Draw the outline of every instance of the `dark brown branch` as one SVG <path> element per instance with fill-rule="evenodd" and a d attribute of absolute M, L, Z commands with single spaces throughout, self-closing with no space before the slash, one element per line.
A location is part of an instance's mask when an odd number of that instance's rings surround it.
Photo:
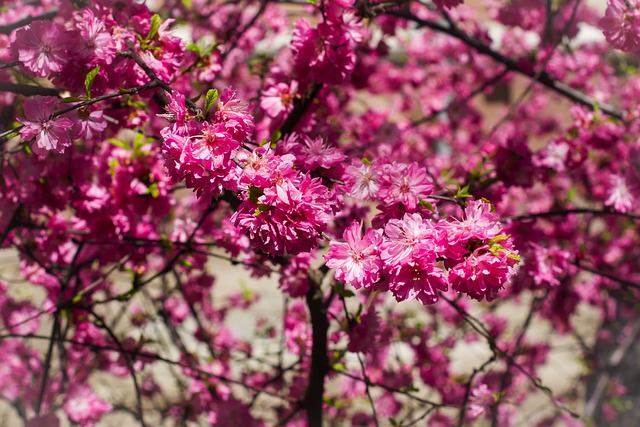
<path fill-rule="evenodd" d="M 602 271 L 590 266 L 585 265 L 577 260 L 571 263 L 580 269 L 605 278 L 621 285 L 625 287 L 636 289 L 640 289 L 640 284 L 618 277 L 606 272 Z"/>
<path fill-rule="evenodd" d="M 26 96 L 33 96 L 37 95 L 48 96 L 58 96 L 60 89 L 42 87 L 38 86 L 22 84 L 13 83 L 9 82 L 0 82 L 0 92 L 8 92 Z"/>
<path fill-rule="evenodd" d="M 106 323 L 104 318 L 103 318 L 92 310 L 87 310 L 98 322 L 98 326 L 105 330 L 114 342 L 118 348 L 123 357 L 129 371 L 135 389 L 137 409 L 138 414 L 137 415 L 138 419 L 143 427 L 147 427 L 144 419 L 144 412 L 142 406 L 142 398 L 141 391 L 134 367 L 131 355 L 125 351 L 124 347 L 121 342 L 115 334 L 115 333 Z"/>
<path fill-rule="evenodd" d="M 532 213 L 514 216 L 503 217 L 501 220 L 505 222 L 513 222 L 539 218 L 545 218 L 559 216 L 566 216 L 574 214 L 590 214 L 603 216 L 604 215 L 620 216 L 636 220 L 640 220 L 640 214 L 624 213 L 612 210 L 606 209 L 576 208 L 572 209 L 556 210 L 537 213 Z"/>
<path fill-rule="evenodd" d="M 495 50 L 456 27 L 448 26 L 441 23 L 423 19 L 406 10 L 388 10 L 386 14 L 414 22 L 420 27 L 428 28 L 438 32 L 447 34 L 459 40 L 479 53 L 490 57 L 496 61 L 506 66 L 508 69 L 519 73 L 537 81 L 558 94 L 572 101 L 585 106 L 593 110 L 598 109 L 607 115 L 621 120 L 625 120 L 622 112 L 612 105 L 602 103 L 578 90 L 571 87 L 562 82 L 556 80 L 545 72 L 536 72 L 531 69 L 526 69 L 520 66 L 517 62 Z"/>
<path fill-rule="evenodd" d="M 293 109 L 280 129 L 281 135 L 286 136 L 292 133 L 296 126 L 308 110 L 312 103 L 318 95 L 323 86 L 322 83 L 313 82 L 307 89 L 304 95 L 300 98 L 295 100 Z"/>
<path fill-rule="evenodd" d="M 312 351 L 308 387 L 305 394 L 304 405 L 307 412 L 307 425 L 310 427 L 322 427 L 323 411 L 323 401 L 325 377 L 329 370 L 329 362 L 327 353 L 328 347 L 327 335 L 329 326 L 320 285 L 320 281 L 309 276 L 310 288 L 306 296 L 306 302 L 310 313 L 312 328 Z"/>
<path fill-rule="evenodd" d="M 452 108 L 463 104 L 469 101 L 489 88 L 497 83 L 511 71 L 507 67 L 490 79 L 486 81 L 466 96 L 458 100 L 455 100 L 445 107 L 437 110 L 433 112 L 429 115 L 416 120 L 411 123 L 412 128 L 429 122 L 441 114 L 447 112 Z"/>
<path fill-rule="evenodd" d="M 36 16 L 29 16 L 13 23 L 2 25 L 0 25 L 0 34 L 4 34 L 8 35 L 14 30 L 28 25 L 32 22 L 36 20 L 50 20 L 56 16 L 58 11 L 55 9 Z"/>

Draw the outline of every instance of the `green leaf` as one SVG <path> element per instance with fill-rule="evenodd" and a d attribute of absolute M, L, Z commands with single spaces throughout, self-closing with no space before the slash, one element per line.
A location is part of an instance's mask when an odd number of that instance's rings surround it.
<path fill-rule="evenodd" d="M 151 26 L 149 32 L 144 40 L 149 41 L 153 39 L 156 35 L 161 24 L 161 19 L 159 15 L 158 14 L 154 14 L 151 19 Z"/>
<path fill-rule="evenodd" d="M 333 287 L 334 292 L 339 296 L 345 298 L 351 297 L 355 296 L 355 293 L 350 290 L 345 288 L 345 286 L 341 283 L 336 283 Z"/>
<path fill-rule="evenodd" d="M 253 186 L 249 186 L 248 190 L 249 200 L 254 203 L 259 203 L 258 199 L 264 194 L 263 189 L 258 187 Z"/>
<path fill-rule="evenodd" d="M 197 44 L 193 42 L 188 42 L 185 48 L 190 51 L 200 54 L 201 49 L 200 48 Z"/>
<path fill-rule="evenodd" d="M 162 247 L 165 248 L 169 248 L 169 249 L 173 247 L 173 243 L 168 237 L 165 233 L 162 233 L 160 237 Z"/>
<path fill-rule="evenodd" d="M 106 140 L 111 144 L 123 149 L 127 149 L 130 147 L 129 146 L 126 142 L 119 140 L 115 138 L 110 138 Z"/>
<path fill-rule="evenodd" d="M 207 114 L 214 104 L 217 102 L 219 95 L 218 91 L 215 89 L 212 89 L 208 90 L 205 96 L 204 112 Z"/>
<path fill-rule="evenodd" d="M 261 215 L 260 214 L 268 211 L 274 209 L 273 207 L 268 205 L 260 204 L 256 209 L 254 213 L 254 217 L 255 216 Z"/>
<path fill-rule="evenodd" d="M 432 203 L 422 199 L 419 199 L 419 202 L 420 206 L 425 207 L 432 212 L 436 212 L 436 210 Z"/>
<path fill-rule="evenodd" d="M 272 133 L 270 137 L 271 145 L 270 145 L 272 149 L 275 149 L 276 148 L 276 144 L 282 137 L 282 132 L 278 129 Z"/>
<path fill-rule="evenodd" d="M 192 4 L 191 0 L 182 0 L 183 5 L 187 8 L 191 8 Z"/>
<path fill-rule="evenodd" d="M 152 198 L 157 198 L 159 195 L 159 191 L 158 184 L 154 182 L 148 187 L 145 193 L 152 196 Z"/>
<path fill-rule="evenodd" d="M 455 196 L 456 199 L 466 198 L 470 198 L 473 197 L 469 192 L 469 185 L 467 185 L 463 187 L 458 189 L 457 193 Z"/>
<path fill-rule="evenodd" d="M 192 262 L 185 259 L 182 259 L 178 261 L 179 264 L 189 269 L 190 269 L 193 267 L 193 263 Z"/>
<path fill-rule="evenodd" d="M 316 6 L 318 5 L 318 0 L 306 0 L 307 3 Z"/>
<path fill-rule="evenodd" d="M 98 65 L 95 67 L 86 74 L 84 85 L 85 83 L 86 95 L 87 99 L 91 99 L 91 89 L 94 83 L 94 81 L 100 70 L 100 66 Z"/>

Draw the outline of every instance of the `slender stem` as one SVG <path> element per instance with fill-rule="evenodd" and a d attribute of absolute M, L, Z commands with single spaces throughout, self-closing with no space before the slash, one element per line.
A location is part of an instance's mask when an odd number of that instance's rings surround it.
<path fill-rule="evenodd" d="M 8 35 L 14 30 L 28 25 L 32 22 L 36 20 L 50 20 L 54 18 L 58 13 L 57 8 L 39 15 L 35 16 L 29 16 L 25 18 L 10 24 L 0 25 L 0 34 L 4 34 Z"/>
<path fill-rule="evenodd" d="M 546 87 L 566 98 L 572 101 L 585 106 L 593 110 L 598 109 L 607 115 L 622 120 L 624 119 L 623 112 L 611 105 L 597 101 L 596 99 L 555 79 L 545 72 L 538 73 L 532 69 L 525 69 L 512 59 L 504 55 L 458 28 L 433 21 L 423 19 L 415 15 L 405 8 L 401 10 L 392 10 L 386 11 L 386 14 L 414 22 L 420 27 L 430 28 L 435 31 L 447 34 L 461 41 L 468 46 L 474 49 L 479 53 L 490 57 L 496 61 L 506 66 L 508 69 L 519 73 L 537 81 Z"/>
<path fill-rule="evenodd" d="M 511 216 L 503 217 L 501 220 L 505 222 L 513 222 L 527 220 L 537 218 L 544 218 L 558 216 L 566 216 L 574 214 L 585 214 L 602 215 L 621 216 L 636 220 L 640 220 L 640 214 L 618 212 L 613 210 L 603 209 L 581 208 L 573 208 L 575 209 L 556 210 L 537 213 L 532 213 L 515 216 Z"/>

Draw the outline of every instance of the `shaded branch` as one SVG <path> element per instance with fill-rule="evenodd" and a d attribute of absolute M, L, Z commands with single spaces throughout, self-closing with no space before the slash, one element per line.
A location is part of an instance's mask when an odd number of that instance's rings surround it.
<path fill-rule="evenodd" d="M 508 222 L 514 222 L 537 218 L 545 218 L 557 216 L 566 216 L 574 214 L 590 214 L 603 216 L 604 215 L 620 216 L 636 220 L 640 220 L 640 214 L 626 213 L 608 209 L 575 208 L 574 209 L 556 210 L 536 213 L 532 213 L 514 216 L 509 216 L 501 218 L 501 221 Z"/>
<path fill-rule="evenodd" d="M 61 90 L 60 89 L 37 86 L 0 81 L 0 92 L 8 92 L 21 95 L 28 96 L 42 95 L 43 96 L 58 96 Z"/>
<path fill-rule="evenodd" d="M 312 346 L 311 365 L 307 389 L 305 394 L 304 405 L 307 412 L 307 425 L 310 427 L 322 427 L 323 411 L 323 400 L 325 381 L 325 377 L 329 370 L 329 362 L 327 353 L 328 347 L 327 335 L 329 327 L 329 323 L 324 305 L 322 293 L 319 280 L 309 277 L 310 288 L 306 295 L 306 302 L 310 313 L 312 328 Z"/>
<path fill-rule="evenodd" d="M 435 31 L 447 34 L 459 40 L 479 53 L 490 57 L 496 61 L 506 66 L 509 70 L 517 72 L 530 78 L 540 83 L 565 98 L 594 110 L 598 109 L 607 115 L 616 118 L 620 120 L 624 120 L 623 112 L 611 105 L 597 101 L 596 99 L 557 80 L 552 77 L 546 72 L 536 72 L 531 69 L 525 69 L 512 59 L 493 49 L 489 46 L 456 27 L 445 25 L 439 22 L 431 21 L 423 19 L 405 9 L 403 10 L 391 10 L 384 12 L 388 15 L 404 19 L 416 23 L 419 27 L 423 27 L 431 29 Z"/>
<path fill-rule="evenodd" d="M 0 25 L 0 34 L 4 34 L 6 35 L 10 34 L 13 30 L 18 29 L 24 27 L 28 25 L 32 22 L 38 20 L 50 20 L 56 16 L 58 12 L 56 8 L 40 15 L 34 16 L 29 16 L 13 23 L 2 25 Z"/>

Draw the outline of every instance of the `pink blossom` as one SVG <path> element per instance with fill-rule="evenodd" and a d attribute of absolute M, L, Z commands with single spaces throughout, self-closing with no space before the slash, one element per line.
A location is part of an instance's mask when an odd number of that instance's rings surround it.
<path fill-rule="evenodd" d="M 40 322 L 41 310 L 37 308 L 27 301 L 16 302 L 11 299 L 0 307 L 0 312 L 5 325 L 11 332 L 11 333 L 23 335 L 33 334 L 37 332 L 40 326 Z"/>
<path fill-rule="evenodd" d="M 499 217 L 495 212 L 492 212 L 492 205 L 484 201 L 478 200 L 471 200 L 465 208 L 465 219 L 462 221 L 458 221 L 442 223 L 443 227 L 446 231 L 449 243 L 448 256 L 458 258 L 463 253 L 469 250 L 474 250 L 476 244 L 486 242 L 501 234 L 502 229 L 498 221 Z"/>
<path fill-rule="evenodd" d="M 307 294 L 310 288 L 308 272 L 311 265 L 315 258 L 315 254 L 308 252 L 302 252 L 292 257 L 288 265 L 284 266 L 280 275 L 279 282 L 280 287 L 285 293 L 294 298 L 303 296 Z"/>
<path fill-rule="evenodd" d="M 378 230 L 368 229 L 363 238 L 362 229 L 362 223 L 354 222 L 343 232 L 344 242 L 331 241 L 328 254 L 324 256 L 327 263 L 327 267 L 336 269 L 335 278 L 351 285 L 358 289 L 362 287 L 369 288 L 380 279 L 381 262 L 379 252 L 379 246 L 381 242 L 381 234 Z"/>
<path fill-rule="evenodd" d="M 565 171 L 567 162 L 569 155 L 569 150 L 572 148 L 566 142 L 560 141 L 553 141 L 539 153 L 536 156 L 533 160 L 535 165 L 538 166 L 547 167 L 556 171 L 561 172 Z"/>
<path fill-rule="evenodd" d="M 111 34 L 107 29 L 103 18 L 96 17 L 93 10 L 89 8 L 85 8 L 75 14 L 75 24 L 79 33 L 76 39 L 76 50 L 79 57 L 88 62 L 87 66 L 92 67 L 98 64 L 111 64 L 116 55 L 117 51 L 116 44 Z"/>
<path fill-rule="evenodd" d="M 31 147 L 35 153 L 42 156 L 46 155 L 50 150 L 59 153 L 63 153 L 66 147 L 71 145 L 70 131 L 74 124 L 69 118 L 64 116 L 52 117 L 57 101 L 55 97 L 49 97 L 37 96 L 32 98 L 25 100 L 23 106 L 25 118 L 17 118 L 25 126 L 20 130 L 20 134 L 24 141 L 28 141 L 35 137 L 35 144 Z"/>
<path fill-rule="evenodd" d="M 634 197 L 632 195 L 624 177 L 617 175 L 611 175 L 611 188 L 609 198 L 605 201 L 605 205 L 613 207 L 616 211 L 624 213 L 629 212 L 633 206 Z"/>
<path fill-rule="evenodd" d="M 344 31 L 337 26 L 326 23 L 320 23 L 317 28 L 312 28 L 310 23 L 305 19 L 300 19 L 296 24 L 293 34 L 292 47 L 295 57 L 295 66 L 298 78 L 310 79 L 319 82 L 333 85 L 342 83 L 349 77 L 355 66 L 355 56 Z"/>
<path fill-rule="evenodd" d="M 549 248 L 541 246 L 535 243 L 530 243 L 532 250 L 532 258 L 529 264 L 532 269 L 531 275 L 533 276 L 534 282 L 538 285 L 558 286 L 561 284 L 560 279 L 569 273 L 568 269 L 571 256 L 570 252 L 555 247 Z"/>
<path fill-rule="evenodd" d="M 241 100 L 236 97 L 236 92 L 229 88 L 225 88 L 219 98 L 216 111 L 213 116 L 213 120 L 224 124 L 227 132 L 233 136 L 238 142 L 242 142 L 251 135 L 254 129 L 254 120 L 248 105 L 244 104 Z"/>
<path fill-rule="evenodd" d="M 419 258 L 401 265 L 400 267 L 390 279 L 389 289 L 397 301 L 411 300 L 416 299 L 425 305 L 433 304 L 439 300 L 438 291 L 444 292 L 448 290 L 448 285 L 446 277 L 443 270 L 428 260 Z"/>
<path fill-rule="evenodd" d="M 281 82 L 267 87 L 266 89 L 262 91 L 262 96 L 260 102 L 260 106 L 268 116 L 274 119 L 286 115 L 293 109 L 294 101 L 297 95 L 298 85 L 297 81 L 293 80 L 290 85 Z"/>
<path fill-rule="evenodd" d="M 231 221 L 244 232 L 248 232 L 252 245 L 256 248 L 270 255 L 282 254 L 286 252 L 293 255 L 311 250 L 320 235 L 326 228 L 330 218 L 329 213 L 331 209 L 328 190 L 319 179 L 313 179 L 305 174 L 301 179 L 297 178 L 293 181 L 284 179 L 274 185 L 261 189 L 249 186 L 248 193 L 248 200 L 242 203 L 231 217 Z"/>
<path fill-rule="evenodd" d="M 100 136 L 107 126 L 107 122 L 104 117 L 102 110 L 97 110 L 80 109 L 76 110 L 77 120 L 74 120 L 73 134 L 78 138 L 81 138 L 87 140 L 91 140 Z"/>
<path fill-rule="evenodd" d="M 476 251 L 449 270 L 449 280 L 454 290 L 467 294 L 472 298 L 479 300 L 479 301 L 486 297 L 486 301 L 492 301 L 503 287 L 510 282 L 511 277 L 515 272 L 513 267 L 518 261 L 517 255 L 506 250 L 498 249 L 494 253 L 487 250 L 487 247 L 477 248 Z"/>
<path fill-rule="evenodd" d="M 434 3 L 441 9 L 449 9 L 459 5 L 463 3 L 463 0 L 434 0 Z"/>
<path fill-rule="evenodd" d="M 352 165 L 347 168 L 344 180 L 347 191 L 350 196 L 356 198 L 363 200 L 371 200 L 378 196 L 378 192 L 380 187 L 379 180 L 379 170 L 372 164 L 367 162 L 363 162 L 357 165 Z"/>
<path fill-rule="evenodd" d="M 349 331 L 349 343 L 347 349 L 352 352 L 372 352 L 376 347 L 376 340 L 379 338 L 381 326 L 381 321 L 377 311 L 370 309 L 360 315 L 358 321 Z"/>
<path fill-rule="evenodd" d="M 640 6 L 637 0 L 609 0 L 605 16 L 600 20 L 599 25 L 609 43 L 616 48 L 627 51 L 638 51 L 640 48 Z"/>
<path fill-rule="evenodd" d="M 383 167 L 379 197 L 384 203 L 389 204 L 402 203 L 410 211 L 414 211 L 421 200 L 425 199 L 432 194 L 433 189 L 433 185 L 427 175 L 425 168 L 420 166 L 415 162 L 408 164 L 388 164 Z"/>
<path fill-rule="evenodd" d="M 173 125 L 169 128 L 165 128 L 163 131 L 168 134 L 175 133 L 180 133 L 186 131 L 187 117 L 186 100 L 184 94 L 177 91 L 174 91 L 167 95 L 169 102 L 165 107 L 166 114 L 159 114 L 160 117 L 164 117 Z"/>
<path fill-rule="evenodd" d="M 313 171 L 319 169 L 323 169 L 327 170 L 334 168 L 342 170 L 342 162 L 347 158 L 341 149 L 328 143 L 321 137 L 311 138 L 305 135 L 292 134 L 283 141 L 278 144 L 276 152 L 281 153 L 290 153 L 296 156 L 295 164 L 302 170 L 307 171 Z"/>
<path fill-rule="evenodd" d="M 491 406 L 495 403 L 495 399 L 491 390 L 486 384 L 482 383 L 472 389 L 469 399 L 469 403 L 468 416 L 470 419 L 474 419 L 489 410 Z"/>
<path fill-rule="evenodd" d="M 105 413 L 109 412 L 113 409 L 110 404 L 100 399 L 87 384 L 72 384 L 69 389 L 62 406 L 65 412 L 71 420 L 79 424 L 83 427 L 92 427 L 97 420 Z"/>
<path fill-rule="evenodd" d="M 440 238 L 432 222 L 424 219 L 418 213 L 413 214 L 405 214 L 401 220 L 391 219 L 385 227 L 385 238 L 380 248 L 381 252 L 381 259 L 389 266 L 398 266 L 414 259 L 421 258 L 429 261 L 435 263 L 436 259 L 436 249 L 441 248 L 443 243 L 437 242 Z"/>
<path fill-rule="evenodd" d="M 68 59 L 67 48 L 69 41 L 63 28 L 59 25 L 51 21 L 43 20 L 38 20 L 33 22 L 28 26 L 19 30 L 16 34 L 15 42 L 11 46 L 17 56 L 18 60 L 22 62 L 25 67 L 34 73 L 37 77 L 46 77 L 53 73 L 61 72 Z"/>

